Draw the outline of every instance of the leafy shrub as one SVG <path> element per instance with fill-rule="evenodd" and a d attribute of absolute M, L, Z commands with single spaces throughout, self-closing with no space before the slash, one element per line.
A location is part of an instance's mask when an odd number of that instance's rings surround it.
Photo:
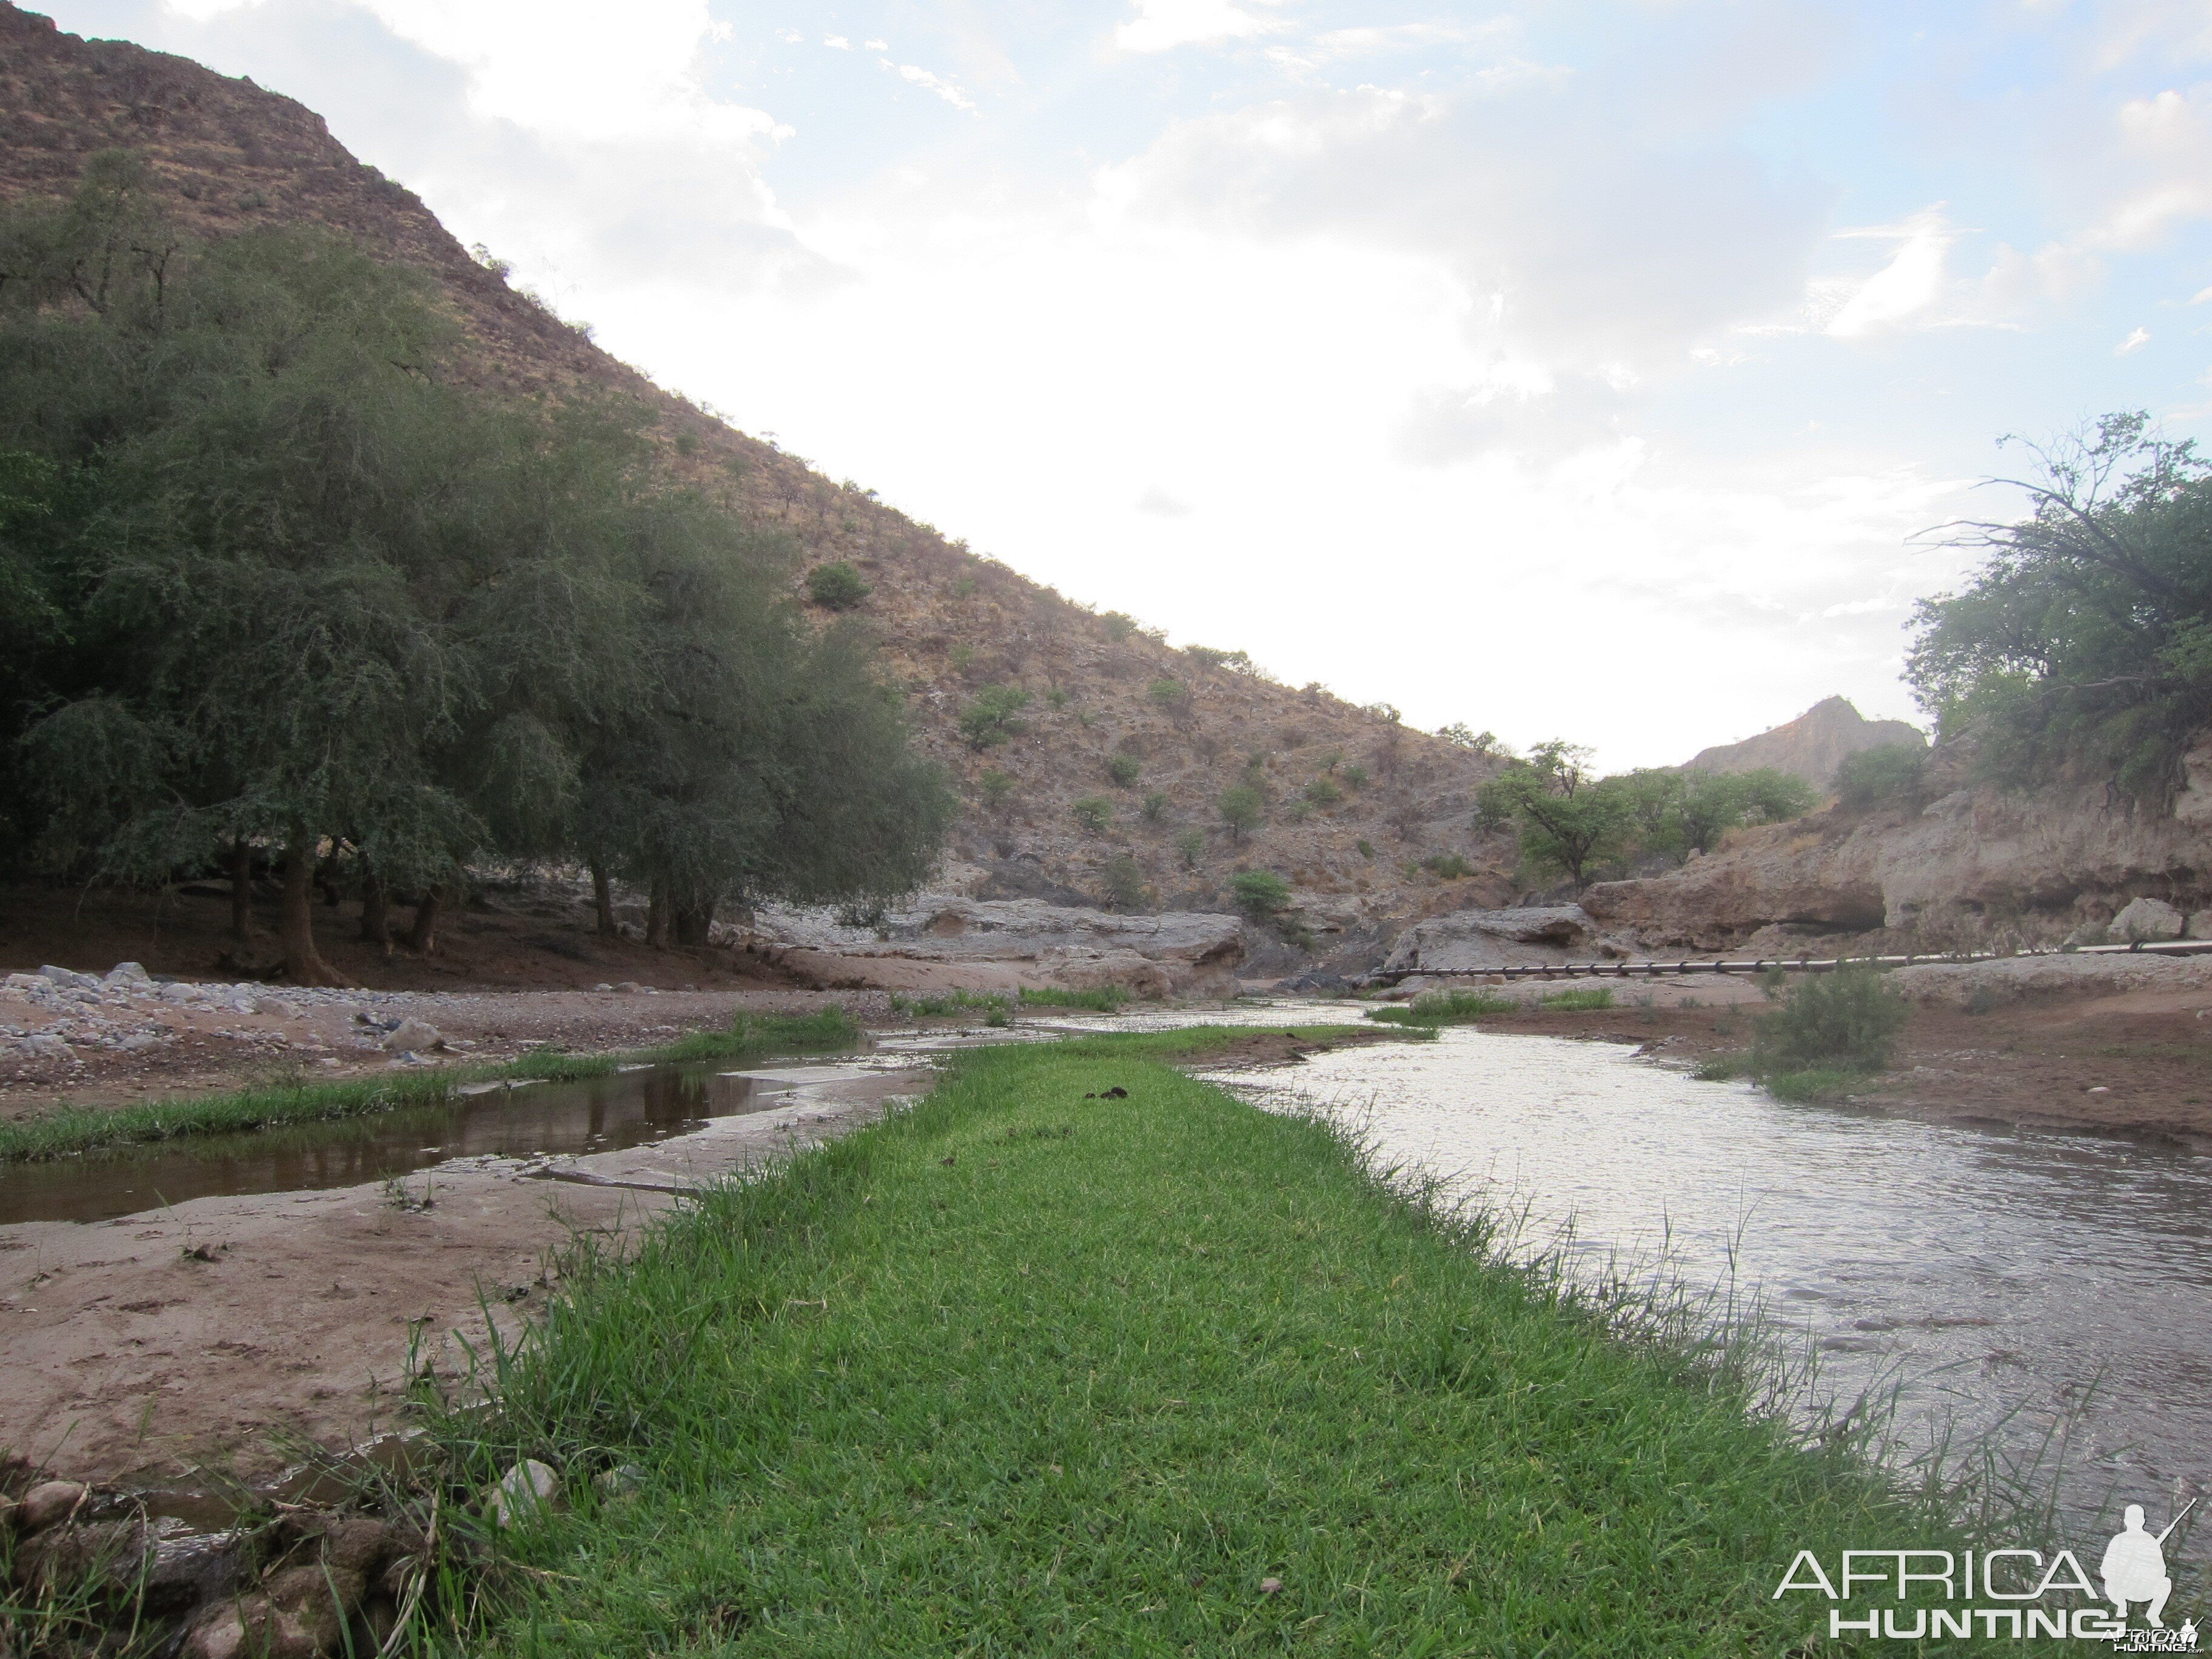
<path fill-rule="evenodd" d="M 1310 803 L 1302 797 L 1289 800 L 1283 808 L 1283 815 L 1287 821 L 1294 823 L 1303 822 L 1310 817 L 1313 809 Z"/>
<path fill-rule="evenodd" d="M 1334 781 L 1328 776 L 1323 775 L 1312 781 L 1304 792 L 1305 799 L 1314 806 L 1326 809 L 1340 804 L 1344 798 L 1344 792 Z"/>
<path fill-rule="evenodd" d="M 1908 804 L 1919 795 L 1927 752 L 1917 744 L 1899 744 L 1861 750 L 1844 757 L 1834 774 L 1833 786 L 1841 803 L 1848 809 L 1861 811 L 1887 805 Z"/>
<path fill-rule="evenodd" d="M 1148 689 L 1148 696 L 1156 706 L 1170 710 L 1182 708 L 1188 701 L 1188 692 L 1184 682 L 1165 678 L 1152 681 Z"/>
<path fill-rule="evenodd" d="M 1264 801 L 1258 789 L 1248 784 L 1233 787 L 1223 792 L 1218 799 L 1217 809 L 1224 823 L 1229 826 L 1234 837 L 1239 841 L 1260 823 L 1264 807 Z"/>
<path fill-rule="evenodd" d="M 810 572 L 805 580 L 811 602 L 831 611 L 844 611 L 856 608 L 872 593 L 872 588 L 850 563 L 836 560 L 817 567 Z"/>
<path fill-rule="evenodd" d="M 1104 866 L 1103 876 L 1110 908 L 1123 911 L 1135 911 L 1145 908 L 1151 896 L 1141 868 L 1133 856 L 1125 854 L 1115 857 Z"/>
<path fill-rule="evenodd" d="M 1376 852 L 1371 842 L 1364 838 L 1361 838 L 1356 843 L 1356 850 L 1363 859 L 1371 861 L 1376 856 Z"/>
<path fill-rule="evenodd" d="M 1152 791 L 1146 793 L 1142 802 L 1141 814 L 1145 820 L 1151 823 L 1160 823 L 1164 817 L 1169 803 L 1169 797 L 1164 792 Z"/>
<path fill-rule="evenodd" d="M 979 994 L 962 989 L 942 994 L 915 998 L 893 993 L 889 999 L 893 1010 L 912 1018 L 939 1018 L 953 1016 L 980 1010 L 1002 1014 L 1011 1006 L 1007 998 L 994 994 Z"/>
<path fill-rule="evenodd" d="M 991 684 L 980 690 L 975 701 L 959 717 L 958 726 L 964 739 L 977 750 L 1003 744 L 1027 728 L 1019 714 L 1030 702 L 1030 693 L 1018 688 Z"/>
<path fill-rule="evenodd" d="M 1474 868 L 1461 854 L 1447 853 L 1431 855 L 1420 860 L 1420 867 L 1444 879 L 1462 878 L 1474 874 Z"/>
<path fill-rule="evenodd" d="M 1235 672 L 1250 674 L 1255 672 L 1249 652 L 1243 650 L 1224 650 L 1194 645 L 1184 648 L 1183 653 L 1188 659 L 1205 667 L 1224 667 Z"/>
<path fill-rule="evenodd" d="M 1231 881 L 1232 897 L 1238 908 L 1255 921 L 1267 921 L 1277 916 L 1289 906 L 1291 890 L 1285 878 L 1272 871 L 1257 870 L 1240 872 Z"/>
<path fill-rule="evenodd" d="M 1186 869 L 1194 869 L 1206 849 L 1206 839 L 1204 832 L 1194 827 L 1184 830 L 1177 836 L 1176 842 L 1176 850 Z"/>
<path fill-rule="evenodd" d="M 1354 763 L 1346 765 L 1342 769 L 1342 775 L 1347 786 L 1353 790 L 1364 790 L 1369 781 L 1369 775 L 1363 766 Z"/>
<path fill-rule="evenodd" d="M 1849 965 L 1825 973 L 1801 975 L 1781 1006 L 1757 1019 L 1752 1063 L 1762 1077 L 1818 1069 L 1873 1072 L 1887 1067 L 1907 1016 L 1907 1005 L 1872 966 Z"/>
<path fill-rule="evenodd" d="M 1113 815 L 1112 803 L 1104 797 L 1091 796 L 1080 799 L 1073 803 L 1071 808 L 1072 814 L 1081 827 L 1092 833 L 1102 833 L 1110 825 Z"/>
<path fill-rule="evenodd" d="M 994 768 L 985 769 L 977 781 L 986 806 L 995 811 L 1003 809 L 1015 787 L 1015 780 L 1008 773 Z"/>
<path fill-rule="evenodd" d="M 1141 763 L 1135 755 L 1118 754 L 1109 758 L 1107 769 L 1113 782 L 1118 787 L 1127 787 L 1136 781 L 1141 773 Z"/>
<path fill-rule="evenodd" d="M 1099 617 L 1102 629 L 1109 639 L 1117 642 L 1126 639 L 1138 629 L 1134 619 L 1125 612 L 1108 611 Z"/>
<path fill-rule="evenodd" d="M 1055 711 L 1064 709 L 1071 700 L 1070 693 L 1062 688 L 1054 687 L 1047 692 L 1047 702 Z"/>

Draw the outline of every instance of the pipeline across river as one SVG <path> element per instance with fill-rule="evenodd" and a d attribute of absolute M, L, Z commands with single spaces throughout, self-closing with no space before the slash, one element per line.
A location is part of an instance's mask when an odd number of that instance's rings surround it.
<path fill-rule="evenodd" d="M 1893 967 L 1955 963 L 2067 955 L 2097 956 L 2120 954 L 2178 956 L 2212 953 L 2212 939 L 2187 939 L 2056 949 L 2027 949 L 2008 951 L 1918 953 L 1830 957 L 1762 958 L 1747 961 L 1709 960 L 1620 960 L 1468 968 L 1418 968 L 1378 970 L 1365 976 L 1364 984 L 1395 985 L 1410 977 L 1495 977 L 1509 979 L 1536 977 L 1655 977 L 1700 973 L 1826 972 L 1846 966 Z"/>

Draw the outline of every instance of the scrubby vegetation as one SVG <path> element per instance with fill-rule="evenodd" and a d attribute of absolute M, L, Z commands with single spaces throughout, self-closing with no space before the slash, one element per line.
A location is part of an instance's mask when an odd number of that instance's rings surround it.
<path fill-rule="evenodd" d="M 2091 432 L 2027 449 L 2032 465 L 2025 477 L 2007 481 L 2027 493 L 2031 513 L 2019 522 L 1970 525 L 1952 541 L 1985 552 L 1984 564 L 1963 591 L 1921 604 L 1907 673 L 1923 703 L 1936 714 L 1943 739 L 1972 739 L 1982 776 L 2011 787 L 2059 778 L 2103 779 L 2142 799 L 2163 801 L 2182 786 L 2182 755 L 2212 720 L 2212 466 L 2191 444 L 2160 438 L 2144 413 L 2107 416 Z"/>
<path fill-rule="evenodd" d="M 1143 765 L 1138 757 L 1127 754 L 1117 754 L 1109 757 L 1106 769 L 1111 780 L 1118 787 L 1127 788 L 1135 784 L 1141 774 Z"/>
<path fill-rule="evenodd" d="M 1264 811 L 1264 799 L 1258 788 L 1249 784 L 1239 784 L 1222 792 L 1217 800 L 1217 811 L 1224 823 L 1229 827 L 1234 838 L 1240 841 L 1260 823 Z"/>
<path fill-rule="evenodd" d="M 1647 769 L 1601 777 L 1589 770 L 1589 750 L 1560 740 L 1538 745 L 1525 757 L 1509 758 L 1504 769 L 1483 786 L 1478 796 L 1477 824 L 1485 830 L 1514 827 L 1523 859 L 1536 872 L 1564 876 L 1577 886 L 1646 857 L 1677 860 L 1692 852 L 1708 852 L 1727 829 L 1799 817 L 1814 803 L 1814 792 L 1801 780 L 1768 768 L 1736 775 Z"/>
<path fill-rule="evenodd" d="M 958 730 L 971 747 L 979 750 L 1005 744 L 1027 729 L 1021 715 L 1033 699 L 1025 690 L 1001 685 L 988 685 L 982 688 L 958 719 Z"/>
<path fill-rule="evenodd" d="M 1239 910 L 1255 921 L 1269 921 L 1279 916 L 1289 906 L 1291 892 L 1291 884 L 1273 871 L 1255 870 L 1238 872 L 1231 882 L 1232 899 Z"/>
<path fill-rule="evenodd" d="M 1113 817 L 1113 805 L 1111 801 L 1102 796 L 1090 796 L 1079 799 L 1071 804 L 1070 811 L 1079 825 L 1090 833 L 1096 834 L 1102 833 L 1110 826 Z"/>
<path fill-rule="evenodd" d="M 871 594 L 871 587 L 850 563 L 842 561 L 834 561 L 815 567 L 806 576 L 806 587 L 811 601 L 826 610 L 842 611 L 855 609 Z"/>
<path fill-rule="evenodd" d="M 1892 744 L 1863 750 L 1845 757 L 1834 775 L 1833 786 L 1840 804 L 1850 810 L 1863 811 L 1887 805 L 1910 804 L 1919 798 L 1927 752 L 1916 744 Z"/>
<path fill-rule="evenodd" d="M 1121 854 L 1108 861 L 1102 872 L 1109 908 L 1129 913 L 1146 908 L 1152 896 L 1141 867 L 1132 854 Z"/>
<path fill-rule="evenodd" d="M 206 247 L 190 246 L 153 208 L 143 163 L 115 152 L 94 156 L 72 202 L 12 211 L 0 226 L 0 849 L 21 867 L 76 878 L 163 881 L 198 872 L 281 869 L 286 972 L 297 981 L 328 980 L 312 935 L 311 889 L 320 880 L 360 891 L 378 928 L 389 896 L 415 900 L 414 944 L 427 950 L 472 860 L 573 860 L 592 866 L 609 932 L 608 880 L 623 877 L 649 890 L 653 940 L 703 945 L 717 906 L 776 898 L 827 902 L 906 891 L 930 866 L 954 805 L 941 775 L 908 751 L 902 717 L 851 627 L 812 628 L 799 612 L 787 545 L 751 526 L 717 490 L 670 483 L 642 406 L 580 396 L 556 411 L 467 392 L 449 371 L 459 334 L 421 280 L 316 231 L 252 228 Z"/>
<path fill-rule="evenodd" d="M 1370 1009 L 1365 1017 L 1371 1021 L 1413 1027 L 1437 1027 L 1473 1023 L 1479 1018 L 1522 1011 L 1522 1005 L 1514 999 L 1466 990 L 1421 993 L 1408 1005 Z"/>

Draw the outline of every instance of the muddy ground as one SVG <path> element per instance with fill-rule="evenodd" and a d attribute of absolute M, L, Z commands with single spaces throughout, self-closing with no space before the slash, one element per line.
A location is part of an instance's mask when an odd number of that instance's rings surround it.
<path fill-rule="evenodd" d="M 1975 1014 L 1957 1007 L 1917 1006 L 1911 1011 L 1891 1069 L 1851 1097 L 1864 1104 L 1936 1117 L 2155 1135 L 2212 1152 L 2212 988 L 2026 1000 Z M 1658 988 L 1650 1007 L 1627 1002 L 1644 988 L 1618 990 L 1622 1006 L 1592 1012 L 1552 1010 L 1495 1017 L 1485 1028 L 1636 1043 L 1662 1063 L 1686 1066 L 1746 1049 L 1767 1000 L 1753 981 L 1706 979 Z"/>

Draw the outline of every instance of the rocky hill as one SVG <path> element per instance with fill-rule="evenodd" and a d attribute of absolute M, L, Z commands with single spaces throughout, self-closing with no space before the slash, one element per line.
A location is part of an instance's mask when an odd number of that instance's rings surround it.
<path fill-rule="evenodd" d="M 1637 952 L 1679 949 L 1779 954 L 1985 949 L 2099 941 L 2116 916 L 2136 899 L 2151 898 L 2184 916 L 2212 904 L 2212 732 L 2185 759 L 2185 782 L 2166 813 L 2131 803 L 2099 786 L 2012 793 L 1974 783 L 1970 751 L 1950 743 L 1932 750 L 1917 789 L 1906 797 L 1858 811 L 1834 805 L 1796 821 L 1732 832 L 1714 852 L 1656 878 L 1595 884 L 1581 896 L 1584 909 L 1622 948 Z"/>
<path fill-rule="evenodd" d="M 1926 747 L 1926 738 L 1917 727 L 1899 720 L 1868 721 L 1846 698 L 1838 696 L 1825 699 L 1794 720 L 1738 743 L 1706 748 L 1687 763 L 1683 769 L 1721 773 L 1738 773 L 1771 768 L 1795 775 L 1817 788 L 1826 789 L 1844 757 L 1865 750 L 1897 744 Z"/>
<path fill-rule="evenodd" d="M 374 256 L 416 267 L 434 279 L 465 332 L 465 376 L 495 392 L 562 398 L 584 387 L 635 397 L 653 410 L 665 465 L 736 496 L 741 511 L 787 531 L 799 551 L 798 574 L 836 562 L 851 565 L 870 590 L 856 609 L 881 637 L 887 672 L 906 690 L 920 744 L 952 769 L 969 802 L 949 879 L 972 896 L 1099 902 L 1120 857 L 1123 908 L 1223 908 L 1233 872 L 1263 866 L 1287 877 L 1318 943 L 1364 950 L 1404 920 L 1506 899 L 1514 854 L 1504 838 L 1481 839 L 1472 826 L 1474 793 L 1498 764 L 1490 756 L 1404 726 L 1389 709 L 1354 708 L 1317 686 L 1293 690 L 1250 670 L 1242 654 L 1177 648 L 1124 617 L 1094 612 L 722 422 L 605 353 L 491 264 L 471 257 L 408 189 L 351 157 L 312 110 L 252 82 L 127 44 L 82 40 L 0 0 L 0 200 L 58 198 L 73 191 L 88 154 L 125 147 L 148 158 L 165 209 L 189 234 L 211 238 L 269 223 L 306 222 L 343 234 Z M 963 738 L 960 721 L 988 687 L 1015 688 L 1029 700 L 989 745 Z M 1247 784 L 1263 796 L 1261 821 L 1243 834 L 1221 821 L 1222 792 Z M 1422 866 L 1458 854 L 1477 873 L 1446 879 Z"/>

